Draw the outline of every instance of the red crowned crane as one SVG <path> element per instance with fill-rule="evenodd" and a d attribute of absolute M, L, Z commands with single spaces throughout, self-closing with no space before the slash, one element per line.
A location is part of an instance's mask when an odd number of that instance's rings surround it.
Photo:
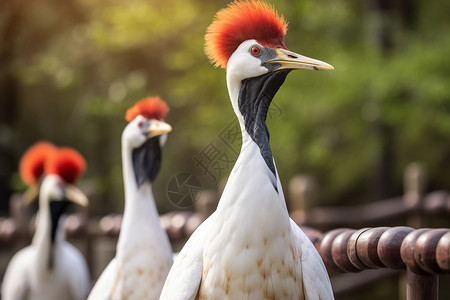
<path fill-rule="evenodd" d="M 117 246 L 116 256 L 110 263 L 101 275 L 88 298 L 92 300 L 109 299 L 113 300 L 124 299 L 158 299 L 166 277 L 172 264 L 172 249 L 167 234 L 160 224 L 159 217 L 152 191 L 152 184 L 160 168 L 161 160 L 161 148 L 165 143 L 168 134 L 172 129 L 170 125 L 162 121 L 169 109 L 168 105 L 158 97 L 150 97 L 139 101 L 127 111 L 126 116 L 128 123 L 122 134 L 122 156 L 123 176 L 125 192 L 125 206 L 121 230 Z"/>
<path fill-rule="evenodd" d="M 85 206 L 89 203 L 86 196 L 74 185 L 85 168 L 85 162 L 82 156 L 72 148 L 57 148 L 48 142 L 39 142 L 30 148 L 23 156 L 20 163 L 20 173 L 24 182 L 31 186 L 31 190 L 38 191 L 39 207 L 37 218 L 36 231 L 31 245 L 21 250 L 14 255 L 7 268 L 2 287 L 2 300 L 58 300 L 62 299 L 77 300 L 85 299 L 89 291 L 90 283 L 87 265 L 81 253 L 65 240 L 63 224 L 61 224 L 60 219 L 69 201 Z M 26 196 L 31 200 L 34 196 L 28 192 Z"/>
<path fill-rule="evenodd" d="M 290 71 L 295 69 L 332 70 L 332 66 L 324 62 L 306 57 L 288 50 L 283 41 L 287 27 L 284 18 L 279 16 L 271 6 L 263 2 L 245 0 L 233 2 L 226 8 L 219 11 L 206 33 L 206 53 L 213 64 L 226 69 L 226 79 L 232 105 L 242 130 L 242 149 L 231 173 L 216 210 L 193 234 L 177 257 L 167 279 L 160 298 L 168 300 L 189 299 L 315 299 L 329 300 L 334 298 L 328 275 L 320 256 L 308 238 L 290 218 L 286 206 L 282 188 L 269 143 L 269 132 L 265 122 L 270 103 Z"/>

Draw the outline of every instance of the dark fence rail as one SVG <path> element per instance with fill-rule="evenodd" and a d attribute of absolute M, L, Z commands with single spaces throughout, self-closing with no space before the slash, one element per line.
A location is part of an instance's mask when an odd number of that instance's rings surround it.
<path fill-rule="evenodd" d="M 446 216 L 450 215 L 450 194 L 445 191 L 435 191 L 421 197 L 420 202 L 410 203 L 403 197 L 398 197 L 357 206 L 355 207 L 332 207 L 312 208 L 308 211 L 297 210 L 291 213 L 291 216 L 296 223 L 327 230 L 340 227 L 362 227 L 367 224 L 374 225 L 380 225 L 396 221 L 403 218 L 416 215 L 421 215 L 421 217 L 432 216 Z"/>
<path fill-rule="evenodd" d="M 407 300 L 426 299 L 438 299 L 438 274 L 450 274 L 450 229 L 433 229 L 425 228 L 414 230 L 413 228 L 401 226 L 402 227 L 386 227 L 366 228 L 358 230 L 352 229 L 335 229 L 324 234 L 315 243 L 328 269 L 343 273 L 359 272 L 364 270 L 386 268 L 395 269 L 406 269 L 407 280 L 406 293 Z"/>
<path fill-rule="evenodd" d="M 412 163 L 406 167 L 404 174 L 404 194 L 401 196 L 350 207 L 315 207 L 316 196 L 318 188 L 314 181 L 308 176 L 297 176 L 292 179 L 289 188 L 289 197 L 291 208 L 291 217 L 298 224 L 314 227 L 323 231 L 341 227 L 351 227 L 356 228 L 382 226 L 389 224 L 401 222 L 415 228 L 428 226 L 427 218 L 439 216 L 450 216 L 450 194 L 446 191 L 440 190 L 429 193 L 425 193 L 427 184 L 426 177 L 426 172 L 420 163 Z"/>
<path fill-rule="evenodd" d="M 315 240 L 314 228 L 356 227 L 362 227 L 368 224 L 372 225 L 382 221 L 386 223 L 390 220 L 413 215 L 418 212 L 424 217 L 438 215 L 446 216 L 450 215 L 450 195 L 444 191 L 436 191 L 425 196 L 421 206 L 406 206 L 401 199 L 385 200 L 354 208 L 319 208 L 311 210 L 306 217 L 299 217 L 299 211 L 294 211 L 291 215 L 294 221 L 308 232 L 311 238 Z M 122 214 L 112 214 L 99 218 L 89 218 L 83 213 L 67 215 L 65 223 L 67 237 L 75 238 L 83 235 L 88 235 L 93 237 L 102 236 L 117 237 L 120 231 L 122 219 Z M 195 229 L 208 217 L 208 213 L 177 211 L 161 215 L 160 220 L 163 226 L 167 231 L 171 242 L 177 242 L 188 238 Z M 14 243 L 20 238 L 30 239 L 34 232 L 34 217 L 26 218 L 22 217 L 0 217 L 0 243 Z M 19 210 L 25 209 L 16 203 L 11 205 Z M 20 198 L 15 198 L 13 202 L 22 202 Z M 20 216 L 20 212 L 13 214 Z"/>
<path fill-rule="evenodd" d="M 381 227 L 357 229 L 340 228 L 329 231 L 324 234 L 312 228 L 301 226 L 318 250 L 327 268 L 337 273 L 355 273 L 370 269 L 390 269 L 375 273 L 367 273 L 363 276 L 351 277 L 346 280 L 338 276 L 332 279 L 335 295 L 343 295 L 385 278 L 402 275 L 398 270 L 406 270 L 407 283 L 406 296 L 408 300 L 425 299 L 438 299 L 438 275 L 450 273 L 450 229 L 433 229 L 427 228 L 415 229 L 403 226 L 395 227 Z M 67 233 L 70 238 L 93 238 L 101 236 L 117 237 L 120 230 L 121 215 L 113 215 L 104 217 L 97 222 L 91 220 L 84 222 L 83 217 L 79 215 L 69 215 L 66 224 Z M 12 232 L 7 228 L 14 228 L 12 221 L 4 218 L 0 224 L 1 232 Z M 185 231 L 175 230 L 172 236 L 177 238 L 186 237 Z M 161 216 L 162 220 L 167 217 L 173 218 L 180 215 L 172 214 L 172 216 Z M 13 241 L 15 237 L 8 233 L 8 241 Z M 180 224 L 187 223 L 181 218 L 175 223 Z M 187 218 L 195 218 L 196 214 L 186 215 Z M 180 229 L 178 225 L 171 229 Z"/>

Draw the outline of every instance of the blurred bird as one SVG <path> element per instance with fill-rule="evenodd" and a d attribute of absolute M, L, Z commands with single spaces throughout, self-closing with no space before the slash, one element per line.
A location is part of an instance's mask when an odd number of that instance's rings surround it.
<path fill-rule="evenodd" d="M 334 69 L 329 64 L 289 51 L 283 42 L 287 27 L 284 18 L 279 16 L 273 8 L 263 1 L 234 1 L 226 8 L 218 12 L 213 22 L 207 30 L 205 51 L 214 65 L 226 68 L 229 95 L 242 132 L 242 146 L 240 154 L 230 175 L 216 211 L 196 230 L 177 257 L 167 279 L 160 299 L 319 299 L 326 300 L 334 298 L 328 275 L 320 256 L 308 238 L 289 217 L 281 185 L 269 144 L 269 132 L 265 122 L 270 103 L 289 72 L 295 69 L 328 70 Z"/>
<path fill-rule="evenodd" d="M 159 171 L 161 160 L 161 148 L 166 142 L 167 134 L 173 128 L 162 120 L 170 108 L 158 97 L 142 99 L 126 112 L 126 119 L 129 123 L 125 128 L 122 135 L 122 154 L 123 176 L 125 192 L 125 206 L 122 224 L 115 257 L 101 275 L 88 298 L 93 300 L 106 299 L 158 299 L 166 277 L 172 264 L 172 249 L 166 233 L 160 224 L 159 217 L 152 192 L 152 183 Z"/>
<path fill-rule="evenodd" d="M 62 299 L 79 300 L 85 299 L 89 291 L 90 283 L 87 265 L 81 253 L 73 246 L 65 241 L 64 232 L 60 219 L 69 200 L 85 207 L 88 203 L 87 197 L 74 185 L 85 168 L 85 162 L 82 156 L 75 150 L 68 148 L 57 148 L 48 142 L 39 142 L 30 148 L 21 159 L 20 168 L 20 173 L 24 182 L 32 187 L 26 195 L 29 203 L 35 197 L 35 191 L 39 191 L 39 210 L 37 216 L 36 231 L 31 245 L 21 250 L 13 256 L 7 268 L 2 287 L 2 300 L 9 300 L 58 300 Z M 37 187 L 40 180 L 42 180 L 39 189 Z"/>

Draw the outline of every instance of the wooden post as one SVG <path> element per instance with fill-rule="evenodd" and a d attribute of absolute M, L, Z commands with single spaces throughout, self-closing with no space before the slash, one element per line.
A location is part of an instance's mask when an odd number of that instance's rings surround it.
<path fill-rule="evenodd" d="M 448 229 L 429 229 L 423 228 L 415 231 L 406 236 L 402 243 L 401 250 L 401 256 L 407 267 L 406 284 L 406 300 L 417 300 L 421 299 L 434 300 L 438 300 L 438 275 L 436 274 L 441 272 L 435 256 L 437 246 L 441 237 L 448 233 Z"/>
<path fill-rule="evenodd" d="M 296 175 L 290 180 L 288 189 L 289 193 L 289 211 L 302 211 L 305 213 L 311 209 L 314 205 L 317 200 L 317 196 L 318 192 L 317 183 L 314 177 L 307 175 Z"/>
<path fill-rule="evenodd" d="M 407 225 L 414 228 L 419 228 L 425 226 L 425 222 L 422 216 L 421 210 L 422 208 L 424 198 L 423 196 L 425 192 L 426 188 L 426 172 L 424 167 L 421 163 L 415 162 L 411 163 L 406 167 L 404 177 L 404 196 L 403 200 L 405 204 L 409 207 L 416 207 L 418 211 L 413 216 L 409 217 L 407 221 Z"/>
<path fill-rule="evenodd" d="M 10 199 L 10 215 L 14 221 L 16 228 L 16 236 L 14 239 L 14 249 L 15 251 L 29 245 L 31 236 L 29 235 L 31 215 L 30 208 L 26 205 L 22 195 L 20 194 L 13 194 Z"/>
<path fill-rule="evenodd" d="M 415 273 L 408 268 L 407 269 L 407 281 L 406 296 L 407 300 L 438 300 L 438 275 L 432 274 L 419 274 Z"/>
<path fill-rule="evenodd" d="M 405 168 L 404 177 L 404 193 L 403 200 L 407 207 L 414 207 L 418 210 L 406 219 L 406 225 L 415 228 L 419 228 L 424 227 L 425 223 L 421 209 L 423 202 L 426 185 L 426 173 L 422 164 L 418 162 L 412 162 Z M 408 276 L 402 275 L 399 280 L 399 299 L 408 299 L 408 292 L 409 288 L 405 290 L 403 287 L 408 284 Z"/>

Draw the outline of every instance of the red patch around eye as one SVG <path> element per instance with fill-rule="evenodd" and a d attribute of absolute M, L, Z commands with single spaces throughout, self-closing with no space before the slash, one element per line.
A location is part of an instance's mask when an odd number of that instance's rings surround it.
<path fill-rule="evenodd" d="M 251 53 L 254 55 L 259 55 L 260 53 L 260 49 L 258 47 L 254 46 L 253 48 L 252 46 Z"/>
<path fill-rule="evenodd" d="M 143 123 L 141 120 L 138 124 L 139 127 L 142 127 Z"/>

